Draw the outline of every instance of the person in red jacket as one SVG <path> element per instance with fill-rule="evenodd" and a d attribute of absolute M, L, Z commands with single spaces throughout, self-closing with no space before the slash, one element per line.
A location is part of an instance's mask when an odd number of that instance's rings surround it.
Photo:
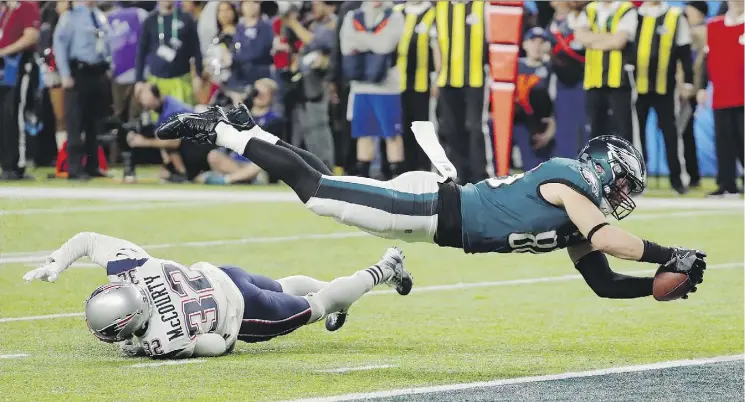
<path fill-rule="evenodd" d="M 745 98 L 745 63 L 743 59 L 745 50 L 745 34 L 743 30 L 745 22 L 745 4 L 740 0 L 729 0 L 728 4 L 729 8 L 725 15 L 713 18 L 707 24 L 707 67 L 708 79 L 712 82 L 713 88 L 712 107 L 714 111 L 715 136 L 718 170 L 717 184 L 719 189 L 709 195 L 715 197 L 737 195 L 743 191 L 736 186 L 736 159 L 743 163 L 745 130 L 743 126 Z M 698 95 L 699 102 L 705 99 L 705 92 Z"/>

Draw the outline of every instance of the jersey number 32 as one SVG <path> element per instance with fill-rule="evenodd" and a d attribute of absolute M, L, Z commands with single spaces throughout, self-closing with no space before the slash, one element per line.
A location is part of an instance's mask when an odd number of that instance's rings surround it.
<path fill-rule="evenodd" d="M 182 301 L 183 308 L 183 312 L 186 318 L 190 337 L 194 337 L 196 334 L 214 332 L 217 328 L 219 315 L 217 302 L 213 295 L 214 288 L 208 279 L 200 273 L 195 271 L 191 271 L 172 264 L 164 264 L 163 269 L 167 281 L 172 290 L 186 299 Z M 186 271 L 191 273 L 193 277 L 189 277 Z M 186 291 L 188 287 L 192 292 Z"/>

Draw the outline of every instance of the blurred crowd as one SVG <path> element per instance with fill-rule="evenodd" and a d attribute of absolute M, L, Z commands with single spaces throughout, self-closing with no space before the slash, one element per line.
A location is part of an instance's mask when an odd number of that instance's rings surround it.
<path fill-rule="evenodd" d="M 244 157 L 215 146 L 154 138 L 153 132 L 160 122 L 180 112 L 246 103 L 260 126 L 286 141 L 314 153 L 336 173 L 388 179 L 410 170 L 431 170 L 431 165 L 410 131 L 411 121 L 430 120 L 437 124 L 440 139 L 464 182 L 476 182 L 494 174 L 490 112 L 489 2 L 275 1 L 4 1 L 0 23 L 1 82 L 0 141 L 1 181 L 31 179 L 29 166 L 56 166 L 56 177 L 79 180 L 108 176 L 110 164 L 122 164 L 125 183 L 137 181 L 137 165 L 160 164 L 159 179 L 169 182 L 196 182 L 221 185 L 274 181 Z M 738 26 L 742 33 L 743 6 L 734 0 L 710 11 L 707 2 L 691 2 L 675 8 L 665 2 L 525 2 L 515 95 L 512 167 L 528 169 L 553 156 L 574 157 L 588 137 L 610 133 L 627 138 L 646 151 L 646 123 L 651 109 L 663 134 L 671 187 L 680 194 L 701 184 L 694 135 L 695 110 L 707 101 L 706 84 L 731 81 L 739 66 L 710 72 L 712 50 L 707 57 L 707 17 L 723 14 L 725 27 Z M 715 90 L 714 100 L 718 169 L 718 195 L 741 192 L 736 183 L 736 159 L 742 163 L 742 95 L 732 103 Z M 742 52 L 742 37 L 732 44 L 730 50 Z"/>

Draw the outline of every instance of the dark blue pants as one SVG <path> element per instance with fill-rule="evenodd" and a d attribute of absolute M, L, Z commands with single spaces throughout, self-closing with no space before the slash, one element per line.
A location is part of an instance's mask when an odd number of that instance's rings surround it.
<path fill-rule="evenodd" d="M 221 268 L 238 287 L 244 298 L 244 310 L 243 321 L 239 331 L 238 340 L 251 343 L 266 341 L 278 336 L 287 334 L 308 323 L 311 317 L 311 306 L 305 298 L 283 293 L 281 286 L 278 282 L 262 275 L 251 274 L 239 268 L 231 266 L 222 266 Z"/>

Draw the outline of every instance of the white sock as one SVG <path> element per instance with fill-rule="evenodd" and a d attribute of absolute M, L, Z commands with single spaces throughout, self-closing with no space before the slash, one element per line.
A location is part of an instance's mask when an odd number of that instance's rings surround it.
<path fill-rule="evenodd" d="M 276 280 L 278 281 L 282 287 L 283 292 L 291 295 L 302 296 L 317 292 L 328 285 L 328 282 L 318 280 L 307 276 L 300 275 L 296 275 Z"/>
<path fill-rule="evenodd" d="M 215 131 L 217 135 L 216 140 L 216 145 L 224 147 L 241 154 L 243 153 L 247 144 L 251 137 L 251 135 L 247 135 L 247 133 L 242 133 L 230 125 L 220 121 L 215 127 Z"/>
<path fill-rule="evenodd" d="M 313 296 L 316 302 L 322 304 L 325 313 L 329 314 L 347 309 L 355 302 L 376 285 L 388 280 L 393 274 L 393 270 L 384 265 L 375 265 L 366 269 L 358 271 L 351 276 L 343 277 L 335 279 Z"/>
<path fill-rule="evenodd" d="M 223 122 L 219 122 L 215 127 L 215 131 L 217 135 L 216 144 L 242 154 L 249 140 L 253 138 L 257 138 L 270 143 L 275 144 L 279 141 L 278 137 L 267 132 L 257 125 L 250 129 L 245 131 L 239 131 L 232 126 Z"/>
<path fill-rule="evenodd" d="M 279 140 L 279 137 L 268 132 L 267 132 L 260 127 L 256 126 L 247 132 L 252 132 L 255 137 L 272 144 L 276 144 Z"/>

